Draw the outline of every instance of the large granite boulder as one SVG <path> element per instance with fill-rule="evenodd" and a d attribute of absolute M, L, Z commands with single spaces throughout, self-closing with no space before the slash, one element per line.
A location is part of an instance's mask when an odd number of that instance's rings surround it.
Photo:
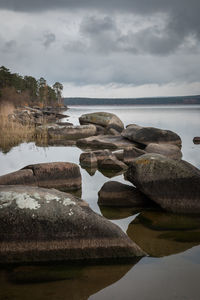
<path fill-rule="evenodd" d="M 114 114 L 105 112 L 98 112 L 94 113 L 91 113 L 82 115 L 79 119 L 80 124 L 93 124 L 105 127 L 108 132 L 112 134 L 116 131 L 119 133 L 124 129 L 124 125 L 122 121 Z M 114 132 L 111 131 L 114 130 Z"/>
<path fill-rule="evenodd" d="M 182 157 L 182 153 L 179 147 L 175 145 L 169 144 L 163 144 L 149 143 L 145 149 L 145 151 L 148 153 L 157 153 L 168 157 L 174 159 L 181 159 Z"/>
<path fill-rule="evenodd" d="M 122 132 L 122 136 L 127 139 L 131 141 L 139 143 L 145 145 L 147 145 L 151 143 L 165 143 L 174 144 L 180 146 L 181 146 L 181 138 L 175 133 L 169 130 L 165 130 L 152 127 L 143 127 L 133 124 L 134 125 L 130 125 Z"/>
<path fill-rule="evenodd" d="M 112 135 L 101 135 L 97 136 L 92 136 L 87 138 L 79 139 L 76 144 L 77 144 L 78 147 L 83 148 L 90 148 L 107 149 L 105 148 L 114 149 L 124 149 L 129 148 L 133 146 L 137 146 L 136 143 L 134 143 L 124 138 L 120 135 L 116 136 Z"/>
<path fill-rule="evenodd" d="M 0 185 L 31 185 L 50 188 L 55 188 L 66 191 L 70 191 L 77 190 L 81 188 L 81 176 L 79 166 L 73 163 L 65 162 L 53 162 L 49 163 L 44 163 L 31 165 L 27 166 L 22 169 L 18 171 L 7 174 L 0 177 Z"/>
<path fill-rule="evenodd" d="M 132 186 L 127 185 L 116 181 L 109 181 L 104 184 L 98 193 L 98 204 L 101 205 L 106 206 L 127 207 L 143 207 L 148 205 L 150 201 L 149 201 L 147 197 L 142 194 L 139 190 Z"/>
<path fill-rule="evenodd" d="M 174 160 L 158 154 L 146 154 L 137 158 L 133 161 L 126 174 L 126 178 L 131 182 L 145 194 L 163 208 L 169 211 L 180 213 L 200 213 L 200 171 L 192 165 L 182 160 Z"/>
<path fill-rule="evenodd" d="M 96 133 L 96 128 L 93 124 L 77 126 L 73 125 L 74 126 L 68 125 L 63 125 L 63 126 L 55 124 L 51 124 L 53 125 L 46 125 L 38 126 L 37 129 L 37 135 L 42 135 L 47 134 L 47 136 L 48 140 L 57 142 L 58 141 L 73 140 L 77 140 L 83 138 L 89 137 L 90 136 L 94 136 Z"/>
<path fill-rule="evenodd" d="M 102 259 L 131 258 L 137 256 L 143 256 L 146 254 L 124 234 L 119 227 L 93 212 L 85 202 L 71 195 L 55 190 L 50 190 L 42 188 L 27 186 L 0 186 L 0 263 L 39 262 L 44 261 L 85 260 Z"/>

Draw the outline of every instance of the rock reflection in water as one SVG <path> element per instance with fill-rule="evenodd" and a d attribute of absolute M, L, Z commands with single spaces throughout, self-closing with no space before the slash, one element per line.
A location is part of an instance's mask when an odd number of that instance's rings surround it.
<path fill-rule="evenodd" d="M 195 246 L 200 244 L 200 216 L 191 216 L 177 215 L 164 212 L 142 212 L 129 226 L 127 232 L 128 236 L 146 252 L 150 255 L 154 257 L 159 257 L 166 256 L 182 252 Z"/>
<path fill-rule="evenodd" d="M 100 210 L 102 215 L 108 219 L 113 220 L 117 220 L 127 218 L 136 214 L 140 212 L 142 210 L 138 208 L 124 207 L 113 207 L 103 206 L 99 206 Z"/>
<path fill-rule="evenodd" d="M 44 299 L 53 300 L 57 299 L 76 300 L 88 299 L 88 297 L 94 294 L 117 281 L 121 279 L 140 259 L 136 259 L 132 264 L 112 265 L 107 265 L 77 266 L 58 265 L 42 266 L 20 266 L 8 271 L 4 270 L 0 270 L 0 283 L 1 287 L 0 292 L 0 299 L 13 300 L 26 300 L 28 295 L 29 300 L 33 299 L 35 300 Z"/>

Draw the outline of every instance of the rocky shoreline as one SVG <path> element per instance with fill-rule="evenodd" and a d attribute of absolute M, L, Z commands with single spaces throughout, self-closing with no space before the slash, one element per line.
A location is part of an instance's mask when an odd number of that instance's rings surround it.
<path fill-rule="evenodd" d="M 100 207 L 129 207 L 139 209 L 144 209 L 156 206 L 164 212 L 191 214 L 200 214 L 200 170 L 182 159 L 181 147 L 182 143 L 181 138 L 173 131 L 131 124 L 124 128 L 123 122 L 114 114 L 101 112 L 82 115 L 79 119 L 80 125 L 76 126 L 67 122 L 63 123 L 59 120 L 65 117 L 62 113 L 51 108 L 42 109 L 26 107 L 22 110 L 18 110 L 8 118 L 23 124 L 32 123 L 36 128 L 36 133 L 41 136 L 46 132 L 46 143 L 50 145 L 56 144 L 63 145 L 74 144 L 85 151 L 80 154 L 80 166 L 92 174 L 98 170 L 109 177 L 124 173 L 124 178 L 129 181 L 129 185 L 111 181 L 106 182 L 100 190 L 98 203 Z M 79 166 L 75 164 L 66 162 L 52 163 L 52 162 L 26 166 L 17 171 L 0 177 L 0 263 L 56 261 L 65 261 L 132 258 L 149 255 L 145 250 L 137 245 L 115 225 L 105 218 L 94 213 L 84 201 L 68 193 L 81 189 L 81 176 Z"/>

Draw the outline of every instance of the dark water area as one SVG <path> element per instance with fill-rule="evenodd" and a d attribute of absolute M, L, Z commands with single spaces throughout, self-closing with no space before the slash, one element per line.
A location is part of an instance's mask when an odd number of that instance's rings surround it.
<path fill-rule="evenodd" d="M 150 255 L 137 261 L 125 264 L 119 261 L 116 265 L 95 265 L 73 266 L 65 264 L 3 267 L 0 271 L 0 300 L 22 299 L 51 299 L 76 299 L 117 299 L 166 300 L 170 299 L 181 300 L 200 300 L 200 286 L 199 282 L 200 272 L 200 216 L 190 216 L 178 215 L 156 211 L 140 211 L 129 208 L 99 208 L 97 203 L 99 191 L 104 183 L 111 179 L 98 171 L 91 175 L 85 170 L 81 168 L 82 180 L 82 199 L 88 202 L 91 208 L 96 212 L 103 215 L 123 229 L 134 242 L 135 242 Z M 85 113 L 100 111 L 112 112 L 119 116 L 125 125 L 133 123 L 144 126 L 152 126 L 165 129 L 173 130 L 181 136 L 183 144 L 182 149 L 184 159 L 200 169 L 200 145 L 193 145 L 193 136 L 200 136 L 200 106 L 148 106 L 142 107 L 136 106 L 72 107 L 65 113 L 71 117 L 65 119 L 78 125 L 78 117 Z M 58 161 L 67 161 L 79 164 L 79 157 L 82 150 L 76 147 L 51 146 L 47 147 L 39 147 L 32 143 L 25 143 L 13 148 L 6 154 L 0 152 L 0 175 L 15 171 L 29 164 Z M 124 183 L 129 184 L 122 175 L 116 175 L 112 179 Z"/>

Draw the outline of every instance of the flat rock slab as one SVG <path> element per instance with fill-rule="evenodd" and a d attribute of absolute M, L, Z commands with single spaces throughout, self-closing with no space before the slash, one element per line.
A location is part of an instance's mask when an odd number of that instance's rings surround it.
<path fill-rule="evenodd" d="M 79 166 L 73 163 L 63 162 L 53 162 L 51 163 L 44 163 L 31 165 L 27 166 L 20 170 L 15 172 L 0 176 L 0 184 L 5 185 L 11 185 L 15 184 L 26 185 L 31 185 L 43 187 L 54 188 L 60 189 L 66 191 L 71 191 L 80 189 L 82 181 Z"/>
<path fill-rule="evenodd" d="M 109 181 L 104 184 L 100 190 L 98 194 L 99 198 L 98 199 L 98 204 L 101 205 L 105 206 L 126 207 L 143 207 L 148 206 L 149 202 L 151 202 L 151 200 L 150 200 L 137 189 L 132 186 L 120 183 L 121 182 L 113 181 Z"/>
<path fill-rule="evenodd" d="M 107 149 L 105 148 L 114 149 L 124 149 L 129 148 L 132 146 L 137 146 L 137 144 L 130 141 L 124 138 L 120 135 L 116 136 L 110 135 L 100 135 L 98 136 L 94 136 L 82 139 L 79 139 L 76 144 L 77 144 L 78 147 L 87 148 L 96 148 Z"/>
<path fill-rule="evenodd" d="M 52 125 L 46 125 L 38 126 L 37 131 L 38 134 L 42 134 L 46 132 L 49 140 L 53 141 L 53 140 L 57 141 L 68 140 L 75 140 L 95 135 L 97 130 L 96 131 L 96 126 L 92 125 L 93 124 L 77 126 L 73 125 L 73 126 L 66 125 L 61 126 L 61 125 L 54 124 Z"/>
<path fill-rule="evenodd" d="M 131 141 L 139 143 L 145 145 L 147 145 L 151 143 L 167 143 L 174 144 L 180 146 L 181 146 L 181 140 L 180 136 L 173 132 L 174 131 L 159 129 L 160 128 L 148 127 L 142 127 L 135 124 L 131 125 L 130 125 L 122 132 L 122 136 L 127 139 Z"/>
<path fill-rule="evenodd" d="M 145 194 L 164 209 L 178 213 L 200 213 L 200 171 L 192 165 L 182 160 L 174 160 L 158 154 L 146 154 L 137 158 L 133 161 L 126 174 L 126 178 L 142 191 Z"/>
<path fill-rule="evenodd" d="M 143 256 L 146 254 L 123 233 L 119 227 L 93 212 L 85 202 L 69 194 L 54 190 L 28 186 L 0 186 L 0 263 L 38 262 L 51 261 L 63 261 L 123 258 L 131 258 L 137 256 Z"/>

